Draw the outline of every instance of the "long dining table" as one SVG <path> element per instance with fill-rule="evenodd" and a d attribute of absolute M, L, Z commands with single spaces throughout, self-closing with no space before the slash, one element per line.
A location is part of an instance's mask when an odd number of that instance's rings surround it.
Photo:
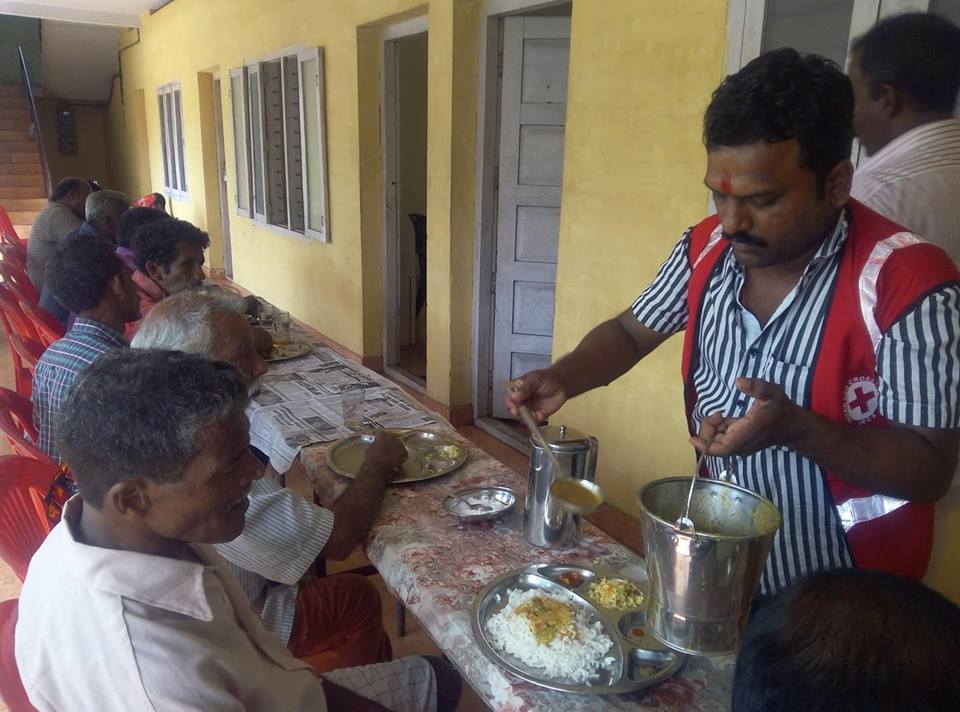
<path fill-rule="evenodd" d="M 311 480 L 319 504 L 330 506 L 351 482 L 329 469 L 325 455 L 332 442 L 348 433 L 339 414 L 339 392 L 363 389 L 366 427 L 422 428 L 432 430 L 460 443 L 469 452 L 465 465 L 452 473 L 432 480 L 389 487 L 380 513 L 365 541 L 366 554 L 387 585 L 491 709 L 515 712 L 539 710 L 658 710 L 662 712 L 719 712 L 729 709 L 734 660 L 731 656 L 719 658 L 687 657 L 683 668 L 672 678 L 652 688 L 624 695 L 589 695 L 553 691 L 518 678 L 487 657 L 475 639 L 471 621 L 474 600 L 481 589 L 506 573 L 533 563 L 583 563 L 607 566 L 635 580 L 646 581 L 646 569 L 643 559 L 588 522 L 583 522 L 581 539 L 575 548 L 560 551 L 535 548 L 525 541 L 522 531 L 522 503 L 526 487 L 526 479 L 461 436 L 445 418 L 428 410 L 387 378 L 346 358 L 320 342 L 308 332 L 295 327 L 296 340 L 313 343 L 311 354 L 273 363 L 249 409 L 252 443 L 267 453 L 274 468 L 282 475 L 298 456 Z M 509 515 L 489 522 L 462 525 L 443 510 L 444 498 L 464 488 L 501 484 L 517 491 L 519 504 Z"/>

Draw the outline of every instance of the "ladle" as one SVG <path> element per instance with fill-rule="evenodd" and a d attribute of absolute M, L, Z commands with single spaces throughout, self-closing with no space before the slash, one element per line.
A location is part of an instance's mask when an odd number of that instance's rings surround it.
<path fill-rule="evenodd" d="M 676 522 L 676 527 L 682 531 L 694 531 L 694 523 L 689 517 L 689 512 L 693 494 L 700 470 L 707 456 L 712 440 L 707 442 L 705 448 L 698 458 L 691 481 L 687 499 L 683 512 Z"/>

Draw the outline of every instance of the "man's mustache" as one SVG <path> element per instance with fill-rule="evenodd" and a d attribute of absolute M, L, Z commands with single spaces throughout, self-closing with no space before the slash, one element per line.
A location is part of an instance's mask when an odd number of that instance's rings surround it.
<path fill-rule="evenodd" d="M 723 232 L 722 236 L 725 240 L 749 246 L 763 247 L 767 247 L 767 242 L 763 239 L 744 232 L 731 233 Z"/>

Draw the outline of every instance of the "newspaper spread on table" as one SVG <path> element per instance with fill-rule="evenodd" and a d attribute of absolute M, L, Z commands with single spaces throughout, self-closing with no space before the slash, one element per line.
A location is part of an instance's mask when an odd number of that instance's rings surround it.
<path fill-rule="evenodd" d="M 372 429 L 389 428 L 418 428 L 438 422 L 432 415 L 410 399 L 398 388 L 368 369 L 351 363 L 329 348 L 318 348 L 305 356 L 272 364 L 268 373 L 262 378 L 259 389 L 248 408 L 251 444 L 269 456 L 271 464 L 280 474 L 288 470 L 302 447 L 308 444 L 330 442 L 349 435 L 353 432 L 344 427 L 341 413 L 340 394 L 345 390 L 364 390 L 363 414 L 365 427 Z"/>

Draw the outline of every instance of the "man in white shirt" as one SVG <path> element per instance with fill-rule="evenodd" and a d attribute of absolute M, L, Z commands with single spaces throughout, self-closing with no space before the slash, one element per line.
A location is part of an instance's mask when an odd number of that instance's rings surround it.
<path fill-rule="evenodd" d="M 318 558 L 341 561 L 353 551 L 379 511 L 388 481 L 407 454 L 400 440 L 383 432 L 370 448 L 360 474 L 329 510 L 315 505 L 271 478 L 272 468 L 252 486 L 244 531 L 238 538 L 216 547 L 268 628 L 297 656 L 320 672 L 392 660 L 391 644 L 383 625 L 379 593 L 366 577 L 354 574 L 315 578 L 312 569 Z M 256 381 L 267 372 L 267 365 L 256 349 L 254 333 L 245 315 L 246 301 L 229 290 L 207 285 L 178 293 L 159 302 L 144 319 L 131 343 L 134 348 L 160 348 L 193 353 L 234 365 L 254 391 Z"/>
<path fill-rule="evenodd" d="M 960 87 L 960 28 L 944 18 L 922 12 L 889 16 L 855 41 L 849 70 L 855 97 L 854 127 L 868 158 L 862 162 L 853 179 L 851 195 L 869 207 L 945 249 L 956 263 L 960 264 L 960 121 L 953 117 Z"/>
<path fill-rule="evenodd" d="M 61 409 L 57 432 L 63 456 L 70 464 L 81 492 L 67 503 L 61 524 L 55 527 L 33 558 L 21 593 L 16 634 L 16 662 L 31 703 L 40 710 L 370 710 L 435 710 L 448 691 L 449 669 L 438 661 L 416 658 L 329 673 L 322 678 L 267 632 L 222 560 L 209 544 L 230 541 L 243 531 L 251 486 L 263 470 L 248 448 L 248 385 L 232 366 L 168 350 L 120 350 L 102 357 L 85 372 Z"/>

